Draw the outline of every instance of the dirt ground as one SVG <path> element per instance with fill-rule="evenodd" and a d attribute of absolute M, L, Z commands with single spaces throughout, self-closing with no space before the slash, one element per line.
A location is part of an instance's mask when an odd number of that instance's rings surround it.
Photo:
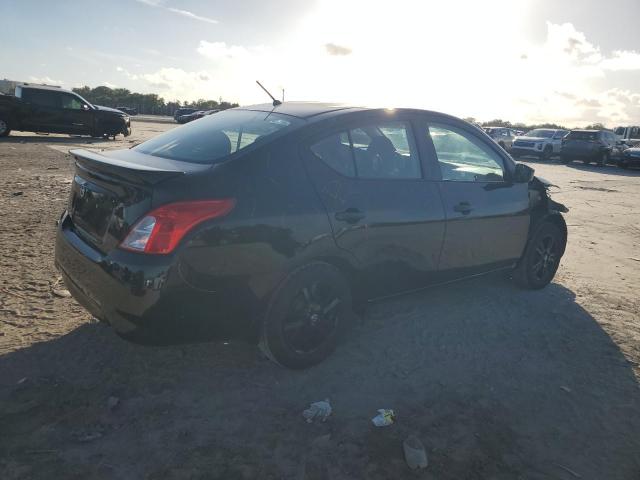
<path fill-rule="evenodd" d="M 40 136 L 18 133 L 0 141 L 0 471 L 2 479 L 395 479 L 640 479 L 640 178 L 640 171 L 530 162 L 538 174 L 559 185 L 553 197 L 568 206 L 569 244 L 555 282 L 541 292 L 520 291 L 503 277 L 477 279 L 371 305 L 330 360 L 305 372 L 283 370 L 263 358 L 255 347 L 241 343 L 215 343 L 169 347 L 143 347 L 124 342 L 108 328 L 96 322 L 66 294 L 53 264 L 55 222 L 65 206 L 73 170 L 67 149 L 88 143 L 91 148 L 122 148 L 173 126 L 167 123 L 134 122 L 132 138 L 98 142 L 63 136 Z M 426 446 L 430 466 L 420 474 L 409 471 L 403 458 L 401 441 L 414 432 Z M 301 414 L 310 402 L 329 398 L 335 411 L 326 423 L 306 424 Z M 370 420 L 379 408 L 394 408 L 398 423 L 386 428 L 374 428 Z"/>

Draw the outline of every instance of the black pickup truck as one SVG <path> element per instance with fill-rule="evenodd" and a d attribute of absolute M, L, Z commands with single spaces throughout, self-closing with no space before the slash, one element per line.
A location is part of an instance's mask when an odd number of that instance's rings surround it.
<path fill-rule="evenodd" d="M 0 137 L 7 136 L 12 130 L 45 133 L 58 133 L 80 135 L 89 135 L 97 137 L 123 135 L 128 136 L 131 132 L 129 116 L 124 112 L 111 108 L 93 105 L 76 93 L 58 87 L 28 84 L 22 84 L 15 87 L 15 95 L 0 95 Z"/>

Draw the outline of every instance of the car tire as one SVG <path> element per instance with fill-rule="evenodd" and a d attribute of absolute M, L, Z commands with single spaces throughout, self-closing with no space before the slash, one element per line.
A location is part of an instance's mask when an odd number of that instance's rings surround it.
<path fill-rule="evenodd" d="M 523 288 L 536 290 L 543 288 L 551 282 L 558 268 L 564 249 L 566 240 L 560 228 L 553 223 L 546 221 L 538 226 L 530 239 L 523 255 L 513 273 L 513 278 L 516 284 Z"/>
<path fill-rule="evenodd" d="M 331 354 L 335 348 L 338 339 L 353 315 L 351 290 L 346 278 L 335 266 L 322 262 L 312 262 L 290 273 L 273 294 L 261 327 L 259 347 L 268 358 L 282 366 L 293 369 L 304 369 L 319 363 Z"/>
<path fill-rule="evenodd" d="M 540 159 L 544 161 L 550 161 L 551 157 L 553 153 L 553 148 L 550 146 L 546 146 L 543 151 L 541 155 L 540 154 Z"/>
<path fill-rule="evenodd" d="M 561 163 L 566 164 L 570 163 L 572 161 L 570 157 L 565 156 L 561 156 L 560 159 Z"/>
<path fill-rule="evenodd" d="M 609 152 L 603 152 L 597 162 L 598 166 L 602 167 L 606 166 L 609 161 L 610 157 L 610 156 Z"/>
<path fill-rule="evenodd" d="M 7 120 L 0 118 L 0 137 L 5 137 L 9 135 L 11 131 L 11 128 L 9 124 L 8 120 Z"/>
<path fill-rule="evenodd" d="M 618 165 L 622 168 L 625 169 L 629 169 L 630 165 L 625 161 L 624 160 L 620 161 Z"/>

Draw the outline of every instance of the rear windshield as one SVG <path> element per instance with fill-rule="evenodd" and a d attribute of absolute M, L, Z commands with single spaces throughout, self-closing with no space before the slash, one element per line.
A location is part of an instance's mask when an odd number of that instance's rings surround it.
<path fill-rule="evenodd" d="M 567 137 L 567 139 L 578 140 L 596 140 L 599 133 L 595 132 L 573 131 L 572 131 Z"/>
<path fill-rule="evenodd" d="M 215 164 L 226 157 L 255 143 L 266 141 L 275 134 L 300 124 L 304 121 L 297 118 L 275 113 L 240 110 L 228 110 L 214 115 L 210 115 L 169 131 L 135 147 L 134 150 L 147 154 L 168 159 L 204 164 Z"/>

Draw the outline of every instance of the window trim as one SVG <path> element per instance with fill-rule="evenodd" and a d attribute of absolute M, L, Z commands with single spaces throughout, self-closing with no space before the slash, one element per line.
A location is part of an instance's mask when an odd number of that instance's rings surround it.
<path fill-rule="evenodd" d="M 504 153 L 499 151 L 495 148 L 497 145 L 496 141 L 487 142 L 474 132 L 467 128 L 456 125 L 449 121 L 443 121 L 437 118 L 432 118 L 426 117 L 423 122 L 424 134 L 424 140 L 430 147 L 435 169 L 438 173 L 440 182 L 449 182 L 473 184 L 477 185 L 485 183 L 494 185 L 507 184 L 513 184 L 513 175 L 512 171 L 509 167 Z M 432 126 L 436 127 L 439 126 L 457 133 L 456 130 L 463 133 L 465 138 L 471 138 L 476 141 L 472 143 L 483 150 L 493 153 L 501 162 L 503 177 L 502 181 L 482 181 L 482 182 L 467 180 L 447 180 L 442 177 L 442 172 L 436 148 L 431 137 L 430 130 Z"/>

